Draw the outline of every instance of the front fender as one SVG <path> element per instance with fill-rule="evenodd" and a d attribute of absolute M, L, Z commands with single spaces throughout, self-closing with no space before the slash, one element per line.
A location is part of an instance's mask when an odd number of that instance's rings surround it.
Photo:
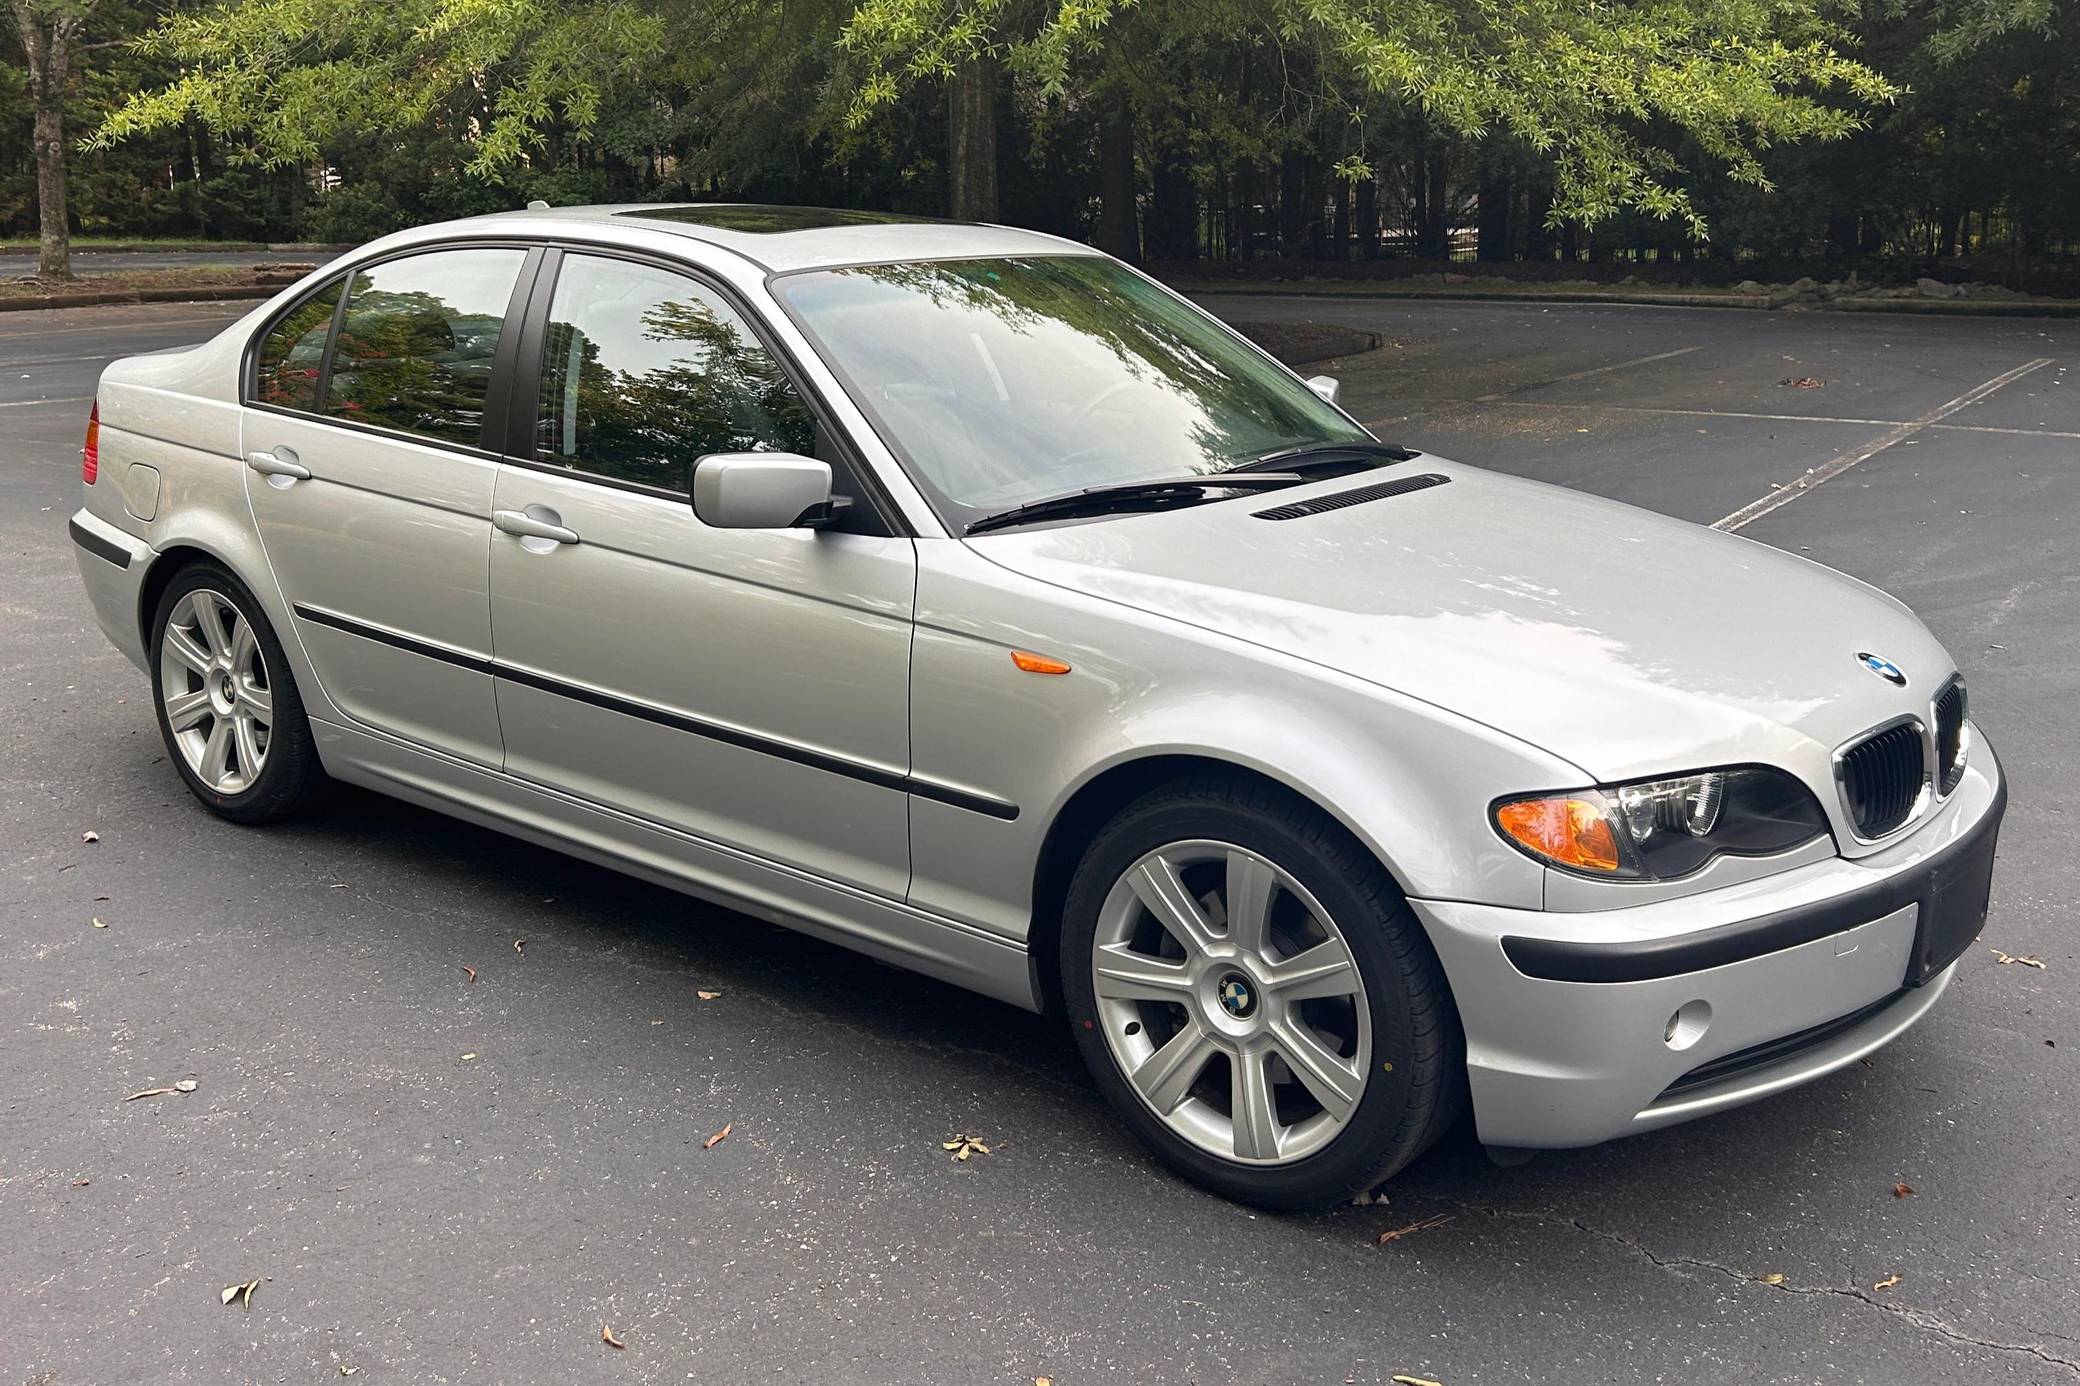
<path fill-rule="evenodd" d="M 1016 804 L 1017 817 L 1005 820 L 922 798 L 912 800 L 913 903 L 1023 940 L 1031 925 L 1034 873 L 1050 827 L 1088 786 L 1124 766 L 1155 757 L 1186 757 L 1260 773 L 1310 799 L 1364 841 L 1411 896 L 1539 908 L 1544 871 L 1488 827 L 1489 804 L 1501 795 L 1585 778 L 1578 768 L 1491 728 L 1309 662 L 1005 571 L 955 542 L 920 541 L 919 616 L 912 671 L 913 774 Z M 1011 649 L 1033 650 L 1071 664 L 1071 674 L 1055 677 L 1022 672 L 1010 659 Z"/>

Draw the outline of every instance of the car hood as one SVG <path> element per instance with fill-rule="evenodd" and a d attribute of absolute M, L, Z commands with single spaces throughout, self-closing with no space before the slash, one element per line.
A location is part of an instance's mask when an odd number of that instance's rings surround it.
<path fill-rule="evenodd" d="M 1753 760 L 1804 760 L 1898 714 L 1919 713 L 1955 665 L 1907 608 L 1870 586 L 1797 556 L 1632 506 L 1426 457 L 1379 472 L 1176 510 L 991 535 L 971 542 L 985 557 L 1037 580 L 1136 607 L 1335 669 L 1484 723 L 1556 754 L 1603 782 Z M 1446 484 L 1280 521 L 1256 512 L 1421 474 L 1447 477 Z M 1894 661 L 1910 678 L 1903 689 L 1872 673 L 1857 657 L 1866 650 Z"/>

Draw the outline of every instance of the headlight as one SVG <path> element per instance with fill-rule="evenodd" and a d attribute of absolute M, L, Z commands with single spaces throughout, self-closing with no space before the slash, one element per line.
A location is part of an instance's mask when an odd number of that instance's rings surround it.
<path fill-rule="evenodd" d="M 1761 766 L 1740 766 L 1682 776 L 1501 801 L 1493 809 L 1495 824 L 1509 841 L 1544 861 L 1576 873 L 1605 878 L 1666 880 L 1688 875 L 1720 855 L 1761 856 L 1788 850 L 1829 831 L 1821 807 L 1808 788 L 1788 772 Z"/>

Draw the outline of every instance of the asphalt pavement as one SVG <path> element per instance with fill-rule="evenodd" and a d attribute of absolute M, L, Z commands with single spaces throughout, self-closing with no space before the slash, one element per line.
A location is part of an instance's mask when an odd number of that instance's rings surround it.
<path fill-rule="evenodd" d="M 0 321 L 0 1360 L 0 1383 L 439 1382 L 1388 1382 L 2080 1382 L 2080 1007 L 2075 1004 L 2080 665 L 2080 330 L 2054 323 L 1467 303 L 1415 304 L 1252 298 L 1211 303 L 1239 317 L 1348 323 L 1385 336 L 1381 351 L 1322 366 L 1385 437 L 1740 531 L 1879 584 L 1913 605 L 1957 656 L 2014 783 L 1989 927 L 1940 1007 L 1899 1043 L 1831 1078 L 1742 1111 L 1501 1171 L 1462 1135 L 1424 1158 L 1373 1204 L 1301 1219 L 1257 1214 L 1199 1192 L 1156 1168 L 1103 1109 L 1056 1024 L 420 809 L 357 792 L 292 828 L 243 830 L 204 814 L 163 759 L 144 680 L 93 626 L 63 523 L 78 501 L 77 448 L 97 370 L 112 355 L 201 340 L 244 305 L 172 305 L 16 314 Z M 961 1133 L 992 1150 L 957 1163 L 941 1147 Z M 257 1280 L 249 1305 L 221 1303 L 224 1288 Z M 124 1100 L 187 1079 L 195 1091 Z"/>

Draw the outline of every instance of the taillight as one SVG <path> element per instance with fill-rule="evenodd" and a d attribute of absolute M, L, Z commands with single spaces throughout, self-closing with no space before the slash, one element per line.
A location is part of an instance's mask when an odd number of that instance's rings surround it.
<path fill-rule="evenodd" d="M 96 482 L 98 475 L 98 448 L 99 434 L 98 399 L 91 409 L 82 450 L 82 476 L 84 484 L 91 485 Z"/>

